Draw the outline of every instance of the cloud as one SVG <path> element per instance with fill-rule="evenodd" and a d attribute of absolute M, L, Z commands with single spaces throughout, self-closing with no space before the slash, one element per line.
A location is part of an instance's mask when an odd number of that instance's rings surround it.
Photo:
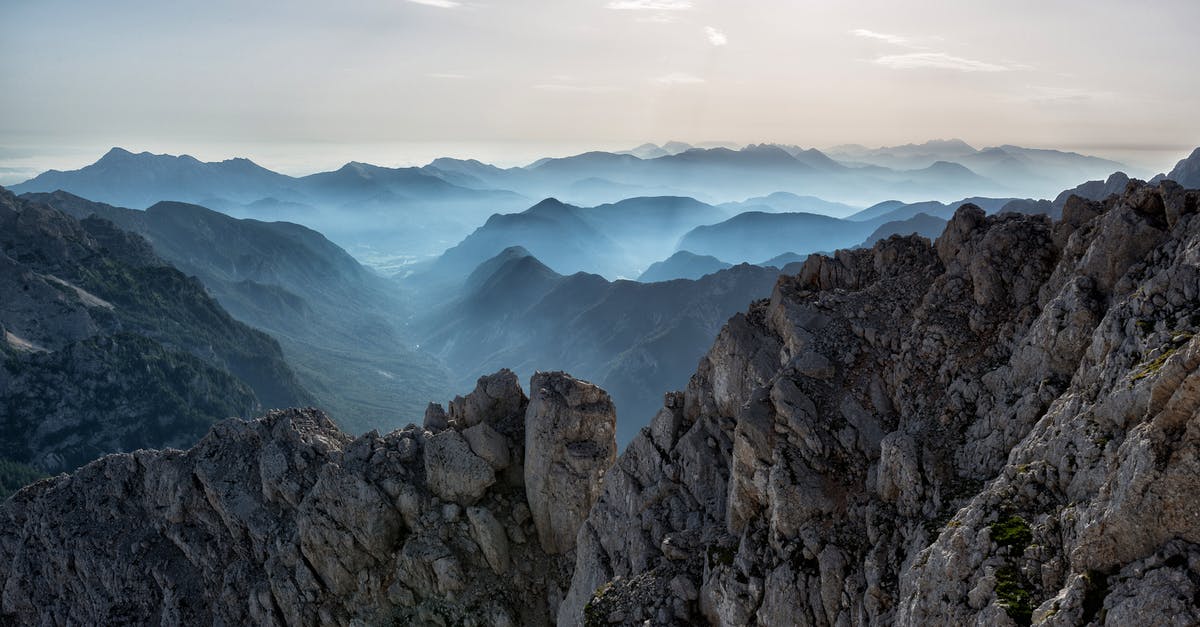
<path fill-rule="evenodd" d="M 471 78 L 468 76 L 463 74 L 453 73 L 430 73 L 426 75 L 431 78 L 443 79 L 452 80 L 457 80 Z"/>
<path fill-rule="evenodd" d="M 462 5 L 460 2 L 453 0 L 407 0 L 410 2 L 418 4 L 440 8 L 455 8 Z"/>
<path fill-rule="evenodd" d="M 581 93 L 607 93 L 621 90 L 617 87 L 602 85 L 580 85 L 557 83 L 544 83 L 535 85 L 532 87 L 538 90 L 556 92 Z"/>
<path fill-rule="evenodd" d="M 705 79 L 681 72 L 674 72 L 654 79 L 654 82 L 664 85 L 678 85 L 697 84 L 706 82 Z"/>
<path fill-rule="evenodd" d="M 1010 71 L 1018 68 L 954 56 L 943 52 L 916 52 L 912 53 L 881 56 L 874 59 L 874 63 L 890 68 L 902 70 L 917 69 L 937 69 L 967 72 L 999 72 Z"/>
<path fill-rule="evenodd" d="M 728 42 L 727 35 L 723 32 L 712 26 L 705 26 L 705 33 L 710 43 L 714 46 L 725 46 Z"/>
<path fill-rule="evenodd" d="M 866 29 L 855 29 L 849 32 L 858 37 L 879 40 L 894 45 L 913 48 L 922 48 L 907 37 L 898 35 L 877 32 Z"/>
<path fill-rule="evenodd" d="M 1117 97 L 1116 93 L 1109 91 L 1084 89 L 1071 87 L 1034 85 L 1026 85 L 1024 93 L 1012 98 L 1016 101 L 1041 105 L 1069 105 L 1076 106 L 1084 103 L 1096 101 L 1111 100 Z"/>
<path fill-rule="evenodd" d="M 689 0 L 614 0 L 605 5 L 606 9 L 619 10 L 650 11 L 673 11 L 688 10 L 693 8 L 693 3 Z"/>

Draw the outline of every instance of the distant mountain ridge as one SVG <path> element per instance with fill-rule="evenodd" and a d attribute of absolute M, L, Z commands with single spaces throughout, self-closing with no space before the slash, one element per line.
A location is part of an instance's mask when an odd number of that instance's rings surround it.
<path fill-rule="evenodd" d="M 189 156 L 156 155 L 146 152 L 137 154 L 115 147 L 95 163 L 73 171 L 49 171 L 10 188 L 15 193 L 64 191 L 99 202 L 142 210 L 160 201 L 175 201 L 203 205 L 240 217 L 260 217 L 291 220 L 315 228 L 367 260 L 379 249 L 400 249 L 412 254 L 434 255 L 450 244 L 445 234 L 456 240 L 497 209 L 514 208 L 527 204 L 523 197 L 502 189 L 479 189 L 457 185 L 420 168 L 387 168 L 353 161 L 334 171 L 299 177 L 278 174 L 243 158 L 206 163 Z"/>
<path fill-rule="evenodd" d="M 267 408 L 310 404 L 311 398 L 285 362 L 279 346 L 273 339 L 234 320 L 197 282 L 160 260 L 144 240 L 98 218 L 79 220 L 40 203 L 23 200 L 0 188 L 0 411 L 0 457 L 51 472 L 72 469 L 104 454 L 143 447 L 190 446 L 217 420 L 233 416 L 249 417 Z"/>
<path fill-rule="evenodd" d="M 661 391 L 683 383 L 725 320 L 749 300 L 767 296 L 779 271 L 745 264 L 717 271 L 698 280 L 674 280 L 663 282 L 609 281 L 600 276 L 581 272 L 566 276 L 556 273 L 523 248 L 512 247 L 479 264 L 456 299 L 418 315 L 413 323 L 423 334 L 422 345 L 442 358 L 465 384 L 493 370 L 494 363 L 506 363 L 521 376 L 536 369 L 568 369 L 605 387 L 611 392 L 625 423 L 619 427 L 618 441 L 625 442 L 648 421 L 661 401 Z"/>
<path fill-rule="evenodd" d="M 690 196 L 709 203 L 736 202 L 782 192 L 861 207 L 885 196 L 906 200 L 986 195 L 995 196 L 1046 197 L 1078 182 L 1121 169 L 1121 164 L 1074 153 L 1029 149 L 1007 145 L 977 150 L 963 142 L 953 140 L 887 149 L 840 147 L 827 151 L 782 144 L 752 144 L 737 148 L 669 143 L 663 146 L 649 144 L 621 153 L 593 151 L 566 157 L 541 159 L 524 167 L 500 168 L 472 159 L 437 159 L 420 168 L 387 168 L 353 161 L 336 170 L 294 178 L 273 172 L 242 158 L 206 164 L 188 156 L 137 154 L 116 147 L 94 164 L 70 172 L 49 171 L 13 187 L 15 193 L 64 191 L 115 205 L 143 208 L 163 199 L 194 203 L 243 217 L 254 217 L 254 211 L 272 211 L 271 218 L 298 221 L 326 233 L 361 258 L 381 265 L 379 247 L 400 244 L 413 255 L 431 255 L 452 245 L 490 214 L 511 212 L 535 198 L 556 197 L 571 205 L 590 206 L 614 202 L 633 196 Z M 429 205 L 440 207 L 419 221 L 413 213 Z M 373 228 L 358 226 L 364 220 Z"/>
<path fill-rule="evenodd" d="M 641 282 L 658 282 L 679 279 L 688 279 L 695 280 L 712 273 L 731 267 L 732 265 L 714 257 L 705 255 L 698 255 L 682 249 L 663 261 L 654 263 L 637 279 Z"/>
<path fill-rule="evenodd" d="M 685 197 L 638 197 L 592 207 L 581 207 L 548 198 L 519 213 L 493 215 L 469 236 L 449 249 L 430 266 L 428 274 L 440 280 L 456 280 L 467 275 L 479 264 L 512 246 L 524 247 L 555 271 L 567 274 L 579 271 L 595 272 L 611 278 L 638 276 L 648 265 L 670 255 L 678 238 L 695 226 L 725 219 L 729 215 L 719 208 Z"/>
<path fill-rule="evenodd" d="M 363 267 L 346 252 L 315 231 L 296 224 L 239 219 L 199 206 L 175 202 L 160 202 L 143 211 L 96 203 L 61 191 L 50 194 L 25 194 L 24 199 L 43 203 L 82 219 L 95 215 L 148 239 L 157 254 L 186 273 L 196 276 L 235 318 L 277 337 L 304 386 L 312 391 L 320 405 L 352 432 L 396 428 L 403 418 L 416 419 L 429 399 L 445 395 L 440 365 L 432 358 L 413 350 L 404 335 L 403 322 L 410 312 L 410 305 L 395 285 Z"/>

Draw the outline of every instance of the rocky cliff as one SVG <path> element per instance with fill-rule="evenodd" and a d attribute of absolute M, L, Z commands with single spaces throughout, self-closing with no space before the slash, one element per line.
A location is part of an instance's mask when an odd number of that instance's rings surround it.
<path fill-rule="evenodd" d="M 1192 336 L 1200 322 L 1200 194 L 1166 182 L 1156 188 L 1133 183 L 1120 195 L 1099 203 L 1075 197 L 1064 206 L 1063 221 L 1013 214 L 987 217 L 974 206 L 961 207 L 933 246 L 919 238 L 891 238 L 869 249 L 810 258 L 798 275 L 781 279 L 773 295 L 730 321 L 684 392 L 667 396 L 667 405 L 606 475 L 604 490 L 580 532 L 575 574 L 558 622 L 749 625 L 946 624 L 1131 624 L 1138 615 L 1177 625 L 1200 622 L 1200 510 L 1191 496 L 1200 488 L 1200 340 Z"/>
<path fill-rule="evenodd" d="M 471 395 L 427 411 L 425 426 L 351 440 L 313 411 L 278 412 L 256 422 L 223 422 L 193 450 L 113 456 L 21 491 L 0 508 L 1 612 L 21 622 L 190 622 L 492 624 L 819 625 L 884 624 L 1198 624 L 1200 615 L 1200 411 L 1200 194 L 1167 181 L 1153 187 L 1135 182 L 1105 201 L 1070 199 L 1060 220 L 961 207 L 936 241 L 896 236 L 862 249 L 809 258 L 797 275 L 781 277 L 772 295 L 729 321 L 684 391 L 666 394 L 664 407 L 613 464 L 611 405 L 601 390 L 560 374 L 537 375 L 527 401 L 510 373 L 485 378 Z"/>
<path fill-rule="evenodd" d="M 574 533 L 598 492 L 600 475 L 615 461 L 614 414 L 608 396 L 597 387 L 554 372 L 534 375 L 529 400 L 510 371 L 482 378 L 474 392 L 451 402 L 449 411 L 432 404 L 423 427 L 412 426 L 381 436 L 373 432 L 355 439 L 344 434 L 317 409 L 273 411 L 257 421 L 222 421 L 191 451 L 143 451 L 106 457 L 71 474 L 44 480 L 20 492 L 0 509 L 0 616 L 22 624 L 372 624 L 549 625 L 572 570 Z"/>

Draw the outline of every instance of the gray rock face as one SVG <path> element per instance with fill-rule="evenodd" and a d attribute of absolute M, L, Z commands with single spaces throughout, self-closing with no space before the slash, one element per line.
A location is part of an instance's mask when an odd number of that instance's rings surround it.
<path fill-rule="evenodd" d="M 1130 624 L 1194 624 L 1198 619 L 1194 593 L 1200 580 L 1200 517 L 1193 498 L 1200 485 L 1200 340 L 1193 338 L 1200 323 L 1200 194 L 1166 182 L 1154 188 L 1135 182 L 1102 203 L 1077 197 L 1066 200 L 1061 223 L 1034 216 L 986 216 L 970 206 L 960 209 L 933 246 L 916 238 L 890 238 L 872 248 L 810 258 L 798 276 L 781 278 L 772 297 L 730 321 L 682 395 L 668 395 L 666 406 L 617 461 L 579 534 L 573 583 L 559 611 L 559 624 L 883 625 Z"/>
<path fill-rule="evenodd" d="M 42 480 L 0 506 L 0 620 L 23 624 L 389 624 L 550 625 L 572 572 L 573 551 L 544 552 L 521 483 L 527 399 L 510 371 L 482 378 L 476 391 L 452 404 L 452 419 L 432 408 L 427 423 L 438 432 L 412 426 L 381 436 L 373 432 L 351 439 L 318 410 L 286 410 L 252 421 L 220 422 L 190 451 L 147 451 L 104 457 L 73 474 Z M 599 389 L 559 374 L 550 386 L 575 402 L 542 400 L 530 416 L 551 417 L 563 425 L 592 423 Z M 558 448 L 574 446 L 580 436 L 564 428 Z M 614 418 L 609 410 L 605 427 L 611 445 Z M 584 493 L 598 493 L 598 485 L 575 485 Z M 597 483 L 612 454 L 608 459 L 589 479 Z M 555 451 L 554 442 L 543 438 L 538 444 Z M 576 529 L 561 528 L 557 533 L 573 537 Z"/>
<path fill-rule="evenodd" d="M 613 464 L 613 409 L 602 389 L 555 372 L 535 375 L 528 401 L 509 372 L 486 377 L 444 417 L 431 409 L 430 426 L 350 439 L 314 410 L 279 411 L 254 422 L 223 421 L 193 450 L 119 454 L 24 489 L 0 508 L 0 618 L 17 623 L 169 623 L 563 625 L 1190 625 L 1200 623 L 1200 509 L 1200 217 L 1200 191 L 1135 182 L 1104 202 L 1070 197 L 1059 221 L 1015 213 L 988 217 L 971 205 L 959 209 L 939 239 L 892 237 L 872 247 L 808 259 L 798 275 L 782 277 L 771 296 L 729 320 L 684 391 L 667 393 L 662 409 Z"/>
<path fill-rule="evenodd" d="M 455 502 L 461 505 L 471 504 L 478 500 L 491 485 L 495 483 L 495 474 L 490 464 L 472 452 L 471 447 L 459 432 L 452 430 L 446 430 L 429 437 L 426 442 L 424 459 L 427 484 L 431 491 L 442 500 Z"/>
<path fill-rule="evenodd" d="M 616 459 L 615 427 L 616 423 L 615 409 L 608 394 L 595 385 L 573 379 L 561 372 L 538 372 L 531 379 L 531 399 L 526 416 L 525 448 L 526 458 L 524 473 L 529 505 L 542 547 L 548 554 L 566 553 L 575 546 L 575 534 L 599 493 L 601 478 Z"/>

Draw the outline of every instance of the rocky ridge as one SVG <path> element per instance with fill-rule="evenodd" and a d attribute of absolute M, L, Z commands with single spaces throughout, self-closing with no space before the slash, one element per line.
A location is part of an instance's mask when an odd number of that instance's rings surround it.
<path fill-rule="evenodd" d="M 1190 497 L 1200 486 L 1196 463 L 1200 433 L 1200 341 L 1193 336 L 1200 321 L 1200 193 L 1165 182 L 1156 187 L 1133 182 L 1119 195 L 1098 203 L 1075 197 L 1065 204 L 1062 221 L 1016 214 L 986 216 L 976 206 L 961 207 L 933 246 L 919 238 L 890 238 L 869 249 L 810 258 L 797 276 L 781 278 L 772 297 L 731 320 L 683 393 L 668 395 L 666 406 L 606 475 L 604 491 L 581 530 L 571 590 L 560 609 L 559 624 L 692 624 L 706 621 L 720 625 L 967 624 L 1127 624 L 1136 615 L 1193 625 L 1200 617 L 1199 513 Z"/>
<path fill-rule="evenodd" d="M 666 394 L 664 406 L 613 465 L 611 404 L 599 389 L 557 373 L 535 375 L 529 402 L 509 372 L 482 379 L 473 394 L 427 411 L 425 426 L 351 440 L 313 411 L 276 412 L 256 422 L 222 422 L 194 450 L 110 456 L 74 474 L 34 483 L 1 507 L 0 563 L 5 563 L 0 613 L 25 622 L 90 622 L 152 617 L 185 622 L 348 623 L 353 621 L 449 624 L 722 625 L 974 624 L 1121 625 L 1150 618 L 1179 626 L 1200 623 L 1200 515 L 1192 497 L 1200 487 L 1200 193 L 1165 180 L 1154 187 L 1136 181 L 1105 201 L 1069 198 L 1060 220 L 1013 213 L 989 216 L 970 204 L 959 209 L 937 240 L 894 236 L 872 247 L 810 258 L 796 275 L 781 277 L 772 295 L 729 321 L 684 391 Z M 562 496 L 581 499 L 555 511 Z"/>
<path fill-rule="evenodd" d="M 596 386 L 556 373 L 536 373 L 531 382 L 532 400 L 526 397 L 513 373 L 505 370 L 480 380 L 474 392 L 451 402 L 449 411 L 431 404 L 424 426 L 352 438 L 316 409 L 276 410 L 255 421 L 222 421 L 192 450 L 141 451 L 104 457 L 73 474 L 43 480 L 19 493 L 0 510 L 0 564 L 0 616 L 24 624 L 384 624 L 549 625 L 572 569 L 574 532 L 598 489 L 598 475 L 615 461 L 614 416 L 608 396 Z M 553 481 L 549 486 L 531 481 L 544 470 Z M 564 496 L 573 499 L 573 507 L 554 511 Z"/>

